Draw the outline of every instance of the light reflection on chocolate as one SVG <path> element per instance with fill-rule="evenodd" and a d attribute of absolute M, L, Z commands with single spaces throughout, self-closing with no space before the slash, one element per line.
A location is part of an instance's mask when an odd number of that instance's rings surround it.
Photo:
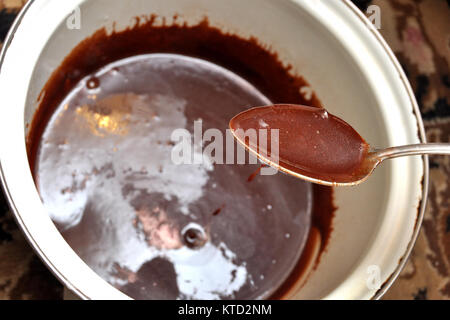
<path fill-rule="evenodd" d="M 158 207 L 157 207 L 150 211 L 146 208 L 136 211 L 137 218 L 138 222 L 136 223 L 135 227 L 139 228 L 140 227 L 145 234 L 148 245 L 161 250 L 178 249 L 183 246 L 180 236 L 180 229 L 176 226 L 174 221 L 169 221 L 166 212 Z"/>
<path fill-rule="evenodd" d="M 77 117 L 75 121 L 81 122 L 80 125 L 86 125 L 93 134 L 103 137 L 108 134 L 124 135 L 128 134 L 129 116 L 131 112 L 130 107 L 133 106 L 139 106 L 142 102 L 137 95 L 129 94 L 122 94 L 120 95 L 114 95 L 98 101 L 92 105 L 87 104 L 77 107 L 76 110 Z"/>

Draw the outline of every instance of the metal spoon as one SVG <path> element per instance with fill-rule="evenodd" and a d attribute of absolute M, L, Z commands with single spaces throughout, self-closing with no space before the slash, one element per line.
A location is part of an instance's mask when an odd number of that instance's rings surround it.
<path fill-rule="evenodd" d="M 372 149 L 358 133 L 349 125 L 339 118 L 330 114 L 324 109 L 293 105 L 275 105 L 255 108 L 247 110 L 233 118 L 230 123 L 230 127 L 236 140 L 250 152 L 255 155 L 263 162 L 279 170 L 296 177 L 315 183 L 330 186 L 353 186 L 364 182 L 384 160 L 406 156 L 435 154 L 440 155 L 450 155 L 450 144 L 442 143 L 419 144 L 385 148 L 386 149 Z M 258 130 L 263 129 L 269 130 L 278 129 L 280 133 L 280 148 L 276 162 L 272 157 L 266 156 L 268 150 L 262 150 L 257 143 L 251 143 L 242 136 L 238 129 L 246 130 L 250 128 Z M 346 154 L 352 154 L 358 156 L 358 151 L 361 151 L 359 160 L 350 166 L 346 174 L 327 168 L 340 167 L 335 158 L 346 159 Z M 315 147 L 310 147 L 320 143 L 325 145 L 324 149 L 319 154 L 324 156 L 316 158 L 322 170 L 314 169 L 314 163 L 305 164 L 302 160 L 309 158 L 304 154 L 318 152 Z M 339 147 L 339 143 L 343 143 L 349 139 L 355 143 L 345 144 L 347 149 Z M 343 154 L 339 155 L 328 152 L 327 147 L 332 148 Z M 310 133 L 319 132 L 318 128 L 325 134 L 316 136 Z M 301 145 L 295 141 L 305 141 Z M 332 141 L 330 145 L 326 146 L 327 141 Z M 288 153 L 286 149 L 292 150 Z"/>
<path fill-rule="evenodd" d="M 374 150 L 369 153 L 368 156 L 370 159 L 371 166 L 367 167 L 366 172 L 366 176 L 369 176 L 375 169 L 379 165 L 385 160 L 407 156 L 428 155 L 450 155 L 450 143 L 427 143 L 425 144 L 417 144 L 400 146 Z M 358 181 L 352 184 L 358 184 L 364 181 L 365 179 Z"/>

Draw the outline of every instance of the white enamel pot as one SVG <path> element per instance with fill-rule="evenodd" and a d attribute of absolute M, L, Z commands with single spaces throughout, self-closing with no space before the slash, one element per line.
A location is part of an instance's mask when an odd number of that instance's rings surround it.
<path fill-rule="evenodd" d="M 349 1 L 272 0 L 66 0 L 30 0 L 20 13 L 8 36 L 1 53 L 0 86 L 2 101 L 0 121 L 0 145 L 1 177 L 5 193 L 20 226 L 33 247 L 51 271 L 73 292 L 83 299 L 127 299 L 128 297 L 110 285 L 89 268 L 68 245 L 55 227 L 41 202 L 29 168 L 25 142 L 26 128 L 38 106 L 37 97 L 50 75 L 77 44 L 103 26 L 110 30 L 114 22 L 119 30 L 133 24 L 135 16 L 154 14 L 170 18 L 177 13 L 190 23 L 195 23 L 207 15 L 211 24 L 243 36 L 252 35 L 275 50 L 283 61 L 292 65 L 294 71 L 304 76 L 325 106 L 333 113 L 345 119 L 373 146 L 384 147 L 425 142 L 424 130 L 416 102 L 406 77 L 392 52 L 373 26 Z M 428 182 L 428 161 L 426 157 L 409 157 L 384 163 L 367 182 L 357 187 L 336 189 L 335 198 L 337 209 L 331 241 L 317 268 L 311 275 L 302 289 L 292 296 L 296 299 L 364 299 L 379 298 L 391 285 L 403 267 L 417 237 L 425 206 Z M 72 30 L 67 27 L 67 19 L 76 7 L 80 8 L 81 29 Z"/>

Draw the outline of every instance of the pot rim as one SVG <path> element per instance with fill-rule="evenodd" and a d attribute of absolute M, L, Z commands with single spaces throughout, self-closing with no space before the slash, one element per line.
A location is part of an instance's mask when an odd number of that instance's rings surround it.
<path fill-rule="evenodd" d="M 390 61 L 397 71 L 410 99 L 410 102 L 413 108 L 414 115 L 417 121 L 419 137 L 422 143 L 426 143 L 427 142 L 424 124 L 419 107 L 410 83 L 404 71 L 394 53 L 381 34 L 362 12 L 349 0 L 344 0 L 343 2 L 363 23 L 367 24 L 373 36 L 383 48 L 388 55 Z M 401 258 L 396 269 L 391 274 L 371 299 L 380 300 L 399 276 L 401 272 L 404 268 L 410 256 L 418 237 L 422 224 L 428 199 L 429 179 L 429 159 L 426 155 L 422 157 L 424 166 L 424 170 L 422 182 L 422 197 L 420 201 L 420 206 L 417 210 L 416 222 L 415 224 L 413 233 L 405 252 Z"/>

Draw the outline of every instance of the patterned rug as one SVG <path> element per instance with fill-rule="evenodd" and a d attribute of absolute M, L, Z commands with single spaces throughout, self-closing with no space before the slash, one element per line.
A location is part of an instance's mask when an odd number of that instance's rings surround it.
<path fill-rule="evenodd" d="M 378 5 L 381 10 L 381 32 L 397 56 L 409 78 L 415 92 L 425 122 L 427 137 L 430 142 L 449 142 L 450 134 L 450 67 L 450 0 L 353 0 L 363 12 L 370 5 Z M 411 257 L 401 275 L 386 295 L 384 299 L 450 299 L 450 157 L 430 157 L 430 191 L 424 223 Z M 16 225 L 0 193 L 0 299 L 63 299 L 63 288 L 34 254 Z M 8 30 L 16 15 L 26 0 L 0 0 L 0 42 L 4 39 Z"/>

